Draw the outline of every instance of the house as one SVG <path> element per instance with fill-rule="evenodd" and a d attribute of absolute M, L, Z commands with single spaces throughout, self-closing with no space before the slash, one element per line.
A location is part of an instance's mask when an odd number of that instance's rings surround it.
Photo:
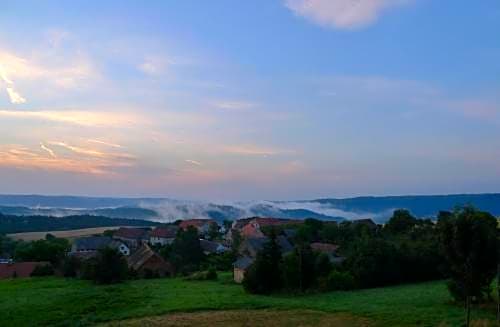
<path fill-rule="evenodd" d="M 246 256 L 239 258 L 233 265 L 233 278 L 236 283 L 242 283 L 243 280 L 246 272 L 253 262 L 254 260 L 253 258 Z"/>
<path fill-rule="evenodd" d="M 51 264 L 48 262 L 18 262 L 14 263 L 0 263 L 0 279 L 19 278 L 26 278 L 31 276 L 36 267 L 41 266 L 48 266 Z"/>
<path fill-rule="evenodd" d="M 345 258 L 338 255 L 338 250 L 339 246 L 334 244 L 317 242 L 314 242 L 310 244 L 310 246 L 313 251 L 326 254 L 332 264 L 338 264 L 342 263 L 345 259 Z"/>
<path fill-rule="evenodd" d="M 197 229 L 199 234 L 202 235 L 206 235 L 209 231 L 210 225 L 213 224 L 217 224 L 215 220 L 209 219 L 191 219 L 187 220 L 184 220 L 180 222 L 179 227 L 180 228 L 184 230 L 191 226 L 196 228 Z"/>
<path fill-rule="evenodd" d="M 118 250 L 122 255 L 126 256 L 130 255 L 130 250 L 128 246 L 124 243 L 120 241 L 111 239 L 110 237 L 99 236 L 94 237 L 89 237 L 81 238 L 77 239 L 73 242 L 71 250 L 70 255 L 75 255 L 83 257 L 90 257 L 95 255 L 99 249 L 107 247 L 113 248 Z"/>
<path fill-rule="evenodd" d="M 137 228 L 127 228 L 121 227 L 113 233 L 113 238 L 121 241 L 125 243 L 130 248 L 135 249 L 141 246 L 141 244 L 145 243 L 149 241 L 149 229 Z"/>
<path fill-rule="evenodd" d="M 256 257 L 258 252 L 263 248 L 264 244 L 268 242 L 269 238 L 265 237 L 263 238 L 249 238 L 244 240 L 241 244 L 239 250 L 240 255 L 244 256 L 248 256 L 254 258 Z M 281 235 L 277 237 L 277 241 L 280 247 L 283 254 L 287 254 L 293 251 L 293 247 L 290 243 L 285 237 Z"/>
<path fill-rule="evenodd" d="M 272 226 L 281 226 L 291 224 L 299 224 L 303 222 L 299 220 L 286 219 L 276 218 L 265 218 L 255 217 L 249 220 L 246 219 L 242 220 L 246 224 L 239 228 L 242 236 L 250 238 L 255 238 L 264 237 L 262 230 L 263 227 Z M 235 227 L 241 226 L 241 224 L 237 222 L 235 225 Z"/>
<path fill-rule="evenodd" d="M 140 248 L 129 257 L 128 257 L 127 261 L 129 268 L 137 273 L 141 277 L 152 277 L 156 276 L 161 277 L 171 276 L 174 274 L 174 270 L 173 266 L 162 257 L 151 249 L 147 244 L 143 244 Z"/>
<path fill-rule="evenodd" d="M 228 248 L 220 243 L 206 240 L 202 239 L 200 239 L 200 245 L 205 255 L 214 254 L 221 254 L 229 250 L 228 249 Z"/>
<path fill-rule="evenodd" d="M 152 245 L 159 245 L 163 246 L 168 244 L 172 244 L 175 239 L 178 230 L 178 226 L 170 226 L 166 227 L 158 227 L 151 231 L 149 235 L 150 237 L 148 242 Z"/>

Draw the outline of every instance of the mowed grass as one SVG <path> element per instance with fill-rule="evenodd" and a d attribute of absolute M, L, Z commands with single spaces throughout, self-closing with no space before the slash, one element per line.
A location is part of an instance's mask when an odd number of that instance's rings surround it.
<path fill-rule="evenodd" d="M 444 282 L 435 282 L 347 292 L 337 292 L 296 296 L 285 295 L 261 296 L 246 294 L 241 286 L 231 283 L 231 274 L 221 274 L 218 281 L 187 281 L 180 279 L 163 279 L 131 281 L 123 284 L 107 286 L 98 286 L 86 281 L 57 278 L 38 278 L 0 281 L 0 326 L 55 325 L 90 325 L 103 322 L 154 316 L 175 312 L 213 311 L 270 309 L 275 311 L 286 310 L 310 310 L 328 313 L 339 313 L 366 319 L 377 326 L 459 326 L 463 320 L 464 312 L 460 306 L 453 305 Z M 473 319 L 480 319 L 493 322 L 495 318 L 495 307 L 475 308 L 472 313 Z"/>
<path fill-rule="evenodd" d="M 290 326 L 313 327 L 333 326 L 340 327 L 370 327 L 371 323 L 365 319 L 350 316 L 342 314 L 308 310 L 276 310 L 262 309 L 260 310 L 242 310 L 220 311 L 197 312 L 187 313 L 173 313 L 161 316 L 148 317 L 108 323 L 103 325 L 109 327 L 154 327 L 158 326 L 167 327 L 194 326 L 201 327 L 222 326 L 220 327 L 238 326 L 269 327 L 267 326 L 280 327 Z"/>

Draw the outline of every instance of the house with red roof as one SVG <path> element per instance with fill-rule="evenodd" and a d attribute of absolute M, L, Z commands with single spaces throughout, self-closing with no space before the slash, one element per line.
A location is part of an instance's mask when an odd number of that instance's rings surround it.
<path fill-rule="evenodd" d="M 121 241 L 127 244 L 129 247 L 134 249 L 139 247 L 140 245 L 149 241 L 149 234 L 150 230 L 146 228 L 129 228 L 121 227 L 113 233 L 113 238 Z"/>
<path fill-rule="evenodd" d="M 159 245 L 163 246 L 168 244 L 172 244 L 176 237 L 177 232 L 179 227 L 175 226 L 169 226 L 167 227 L 158 227 L 151 231 L 149 235 L 149 243 L 152 245 Z"/>
<path fill-rule="evenodd" d="M 0 264 L 0 279 L 19 278 L 26 278 L 31 276 L 36 267 L 41 266 L 47 266 L 51 264 L 48 262 L 18 262 L 14 263 L 4 263 Z"/>
<path fill-rule="evenodd" d="M 184 230 L 191 226 L 196 228 L 198 231 L 200 235 L 206 235 L 208 232 L 211 224 L 217 224 L 215 220 L 209 219 L 191 219 L 187 220 L 184 220 L 180 222 L 179 227 L 180 228 Z"/>

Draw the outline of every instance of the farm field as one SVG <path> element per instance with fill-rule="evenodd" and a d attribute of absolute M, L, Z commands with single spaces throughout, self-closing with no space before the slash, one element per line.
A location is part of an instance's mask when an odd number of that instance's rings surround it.
<path fill-rule="evenodd" d="M 96 234 L 101 234 L 107 230 L 115 230 L 121 227 L 128 227 L 126 226 L 111 226 L 109 227 L 101 227 L 78 229 L 72 230 L 56 231 L 34 232 L 17 233 L 11 234 L 7 234 L 8 237 L 15 240 L 32 241 L 44 239 L 47 234 L 51 234 L 59 238 L 64 238 L 71 239 L 81 237 L 90 236 Z"/>
<path fill-rule="evenodd" d="M 291 324 L 317 312 L 321 312 L 315 319 L 325 325 L 336 320 L 335 326 L 460 326 L 464 314 L 461 306 L 453 305 L 444 282 L 433 282 L 365 290 L 296 296 L 285 295 L 261 296 L 246 294 L 241 286 L 231 283 L 231 274 L 225 273 L 220 276 L 218 281 L 186 281 L 182 279 L 160 279 L 131 281 L 123 284 L 107 286 L 98 286 L 86 281 L 49 277 L 0 281 L 0 326 L 59 325 L 91 325 L 109 322 L 113 325 L 157 325 L 173 319 L 178 322 L 204 320 L 208 317 L 214 321 L 226 321 L 228 315 L 244 326 L 250 310 L 259 310 L 256 321 L 273 317 L 283 325 Z M 474 309 L 471 316 L 483 326 L 495 326 L 495 307 Z M 160 317 L 169 313 L 176 314 Z M 197 314 L 184 315 L 193 312 Z"/>

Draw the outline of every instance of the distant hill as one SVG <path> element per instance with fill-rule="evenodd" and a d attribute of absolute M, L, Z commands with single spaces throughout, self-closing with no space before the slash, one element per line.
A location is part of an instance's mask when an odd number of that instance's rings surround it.
<path fill-rule="evenodd" d="M 224 203 L 225 204 L 196 201 L 186 201 L 161 198 L 109 198 L 66 196 L 14 195 L 0 195 L 0 212 L 5 214 L 31 216 L 36 215 L 61 217 L 75 215 L 104 216 L 114 218 L 138 219 L 162 222 L 172 222 L 178 219 L 201 218 L 210 218 L 219 221 L 236 219 L 254 216 L 301 219 L 310 218 L 339 221 L 347 219 L 371 218 L 379 222 L 384 222 L 390 217 L 395 209 L 404 208 L 409 210 L 416 216 L 420 218 L 434 218 L 440 210 L 451 210 L 456 206 L 470 204 L 482 210 L 487 211 L 496 216 L 500 216 L 500 194 L 464 194 L 459 195 L 397 196 L 373 197 L 360 197 L 341 199 L 326 199 L 287 201 L 256 201 Z"/>
<path fill-rule="evenodd" d="M 408 209 L 413 214 L 418 217 L 435 217 L 440 210 L 453 210 L 455 206 L 472 205 L 481 210 L 489 212 L 496 216 L 500 216 L 500 194 L 465 194 L 461 195 L 441 195 L 419 196 L 398 196 L 376 197 L 360 197 L 344 199 L 320 199 L 312 201 L 325 205 L 331 206 L 341 210 L 357 213 L 376 213 L 391 212 L 395 209 L 401 208 Z"/>
<path fill-rule="evenodd" d="M 123 219 L 98 216 L 90 216 L 86 215 L 78 216 L 70 216 L 59 218 L 48 216 L 24 216 L 4 215 L 0 214 L 0 234 L 5 234 L 27 232 L 52 231 L 59 231 L 99 227 L 122 226 L 155 226 L 160 224 L 158 223 L 150 221 L 132 219 Z"/>

